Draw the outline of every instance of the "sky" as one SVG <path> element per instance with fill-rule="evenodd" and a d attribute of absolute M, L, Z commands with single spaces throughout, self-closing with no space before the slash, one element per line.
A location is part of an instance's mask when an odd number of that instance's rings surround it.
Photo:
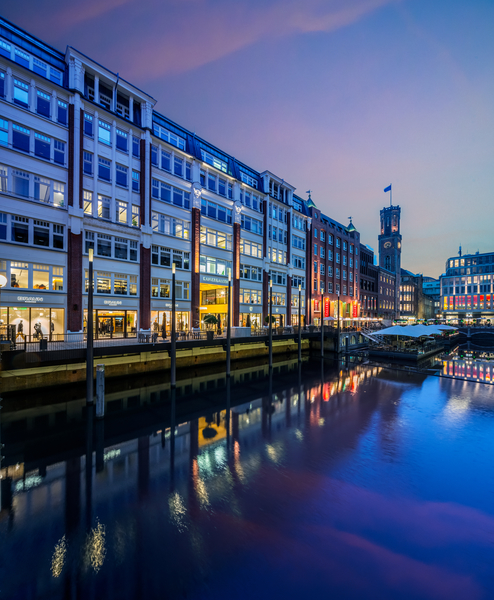
<path fill-rule="evenodd" d="M 461 244 L 463 253 L 494 251 L 494 34 L 494 2 L 490 0 L 200 0 L 88 0 L 75 3 L 64 0 L 6 0 L 1 15 L 64 52 L 69 44 L 158 99 L 155 109 L 260 172 L 267 169 L 297 188 L 296 193 L 305 198 L 307 189 L 322 212 L 346 225 L 351 215 L 363 242 L 378 251 L 379 211 L 390 202 L 383 189 L 392 183 L 393 205 L 401 205 L 402 267 L 434 278 L 444 272 L 446 258 L 456 255 Z"/>

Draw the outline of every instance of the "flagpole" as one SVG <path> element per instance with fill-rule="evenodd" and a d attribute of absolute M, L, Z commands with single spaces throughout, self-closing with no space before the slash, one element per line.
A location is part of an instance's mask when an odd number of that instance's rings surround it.
<path fill-rule="evenodd" d="M 392 184 L 390 184 L 390 207 L 392 207 Z"/>

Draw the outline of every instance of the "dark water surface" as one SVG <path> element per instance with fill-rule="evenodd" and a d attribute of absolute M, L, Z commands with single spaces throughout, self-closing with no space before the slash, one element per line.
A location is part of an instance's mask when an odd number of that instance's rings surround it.
<path fill-rule="evenodd" d="M 56 399 L 56 406 L 34 407 L 28 402 L 5 406 L 2 416 L 3 463 L 2 508 L 0 515 L 0 598 L 213 599 L 221 598 L 456 599 L 494 599 L 494 388 L 489 385 L 369 367 L 325 364 L 322 382 L 319 362 L 304 366 L 301 375 L 295 362 L 280 365 L 270 382 L 264 367 L 237 371 L 228 395 L 224 378 L 216 375 L 180 384 L 174 404 L 171 392 L 157 385 L 110 394 L 105 422 L 90 424 L 82 399 Z"/>

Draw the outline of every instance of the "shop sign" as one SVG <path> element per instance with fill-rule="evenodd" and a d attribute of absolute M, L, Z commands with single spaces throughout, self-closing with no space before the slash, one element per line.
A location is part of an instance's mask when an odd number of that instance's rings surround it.
<path fill-rule="evenodd" d="M 324 317 L 327 318 L 330 316 L 330 302 L 329 298 L 324 298 Z"/>
<path fill-rule="evenodd" d="M 122 301 L 120 300 L 104 300 L 104 305 L 111 306 L 120 306 L 122 305 Z"/>
<path fill-rule="evenodd" d="M 26 303 L 35 304 L 39 302 L 43 302 L 45 298 L 38 296 L 17 296 L 17 301 Z"/>
<path fill-rule="evenodd" d="M 358 317 L 358 307 L 357 303 L 354 303 L 353 306 L 353 317 Z"/>
<path fill-rule="evenodd" d="M 228 281 L 227 277 L 214 276 L 206 275 L 201 275 L 200 281 L 203 283 L 218 284 L 223 286 L 227 286 L 228 285 Z"/>

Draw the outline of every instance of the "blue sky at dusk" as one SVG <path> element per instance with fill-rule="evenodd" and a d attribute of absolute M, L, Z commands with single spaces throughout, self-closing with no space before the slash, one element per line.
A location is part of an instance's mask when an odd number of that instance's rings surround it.
<path fill-rule="evenodd" d="M 61 50 L 70 44 L 158 99 L 156 109 L 259 171 L 268 169 L 295 186 L 302 197 L 309 188 L 320 210 L 346 225 L 351 214 L 364 242 L 377 250 L 379 211 L 390 199 L 382 188 L 393 183 L 393 203 L 402 206 L 403 267 L 437 277 L 444 269 L 445 258 L 456 253 L 461 242 L 464 252 L 493 251 L 494 133 L 494 2 L 490 0 L 303 0 L 93 0 L 77 3 L 60 0 L 4 2 L 3 16 Z"/>

